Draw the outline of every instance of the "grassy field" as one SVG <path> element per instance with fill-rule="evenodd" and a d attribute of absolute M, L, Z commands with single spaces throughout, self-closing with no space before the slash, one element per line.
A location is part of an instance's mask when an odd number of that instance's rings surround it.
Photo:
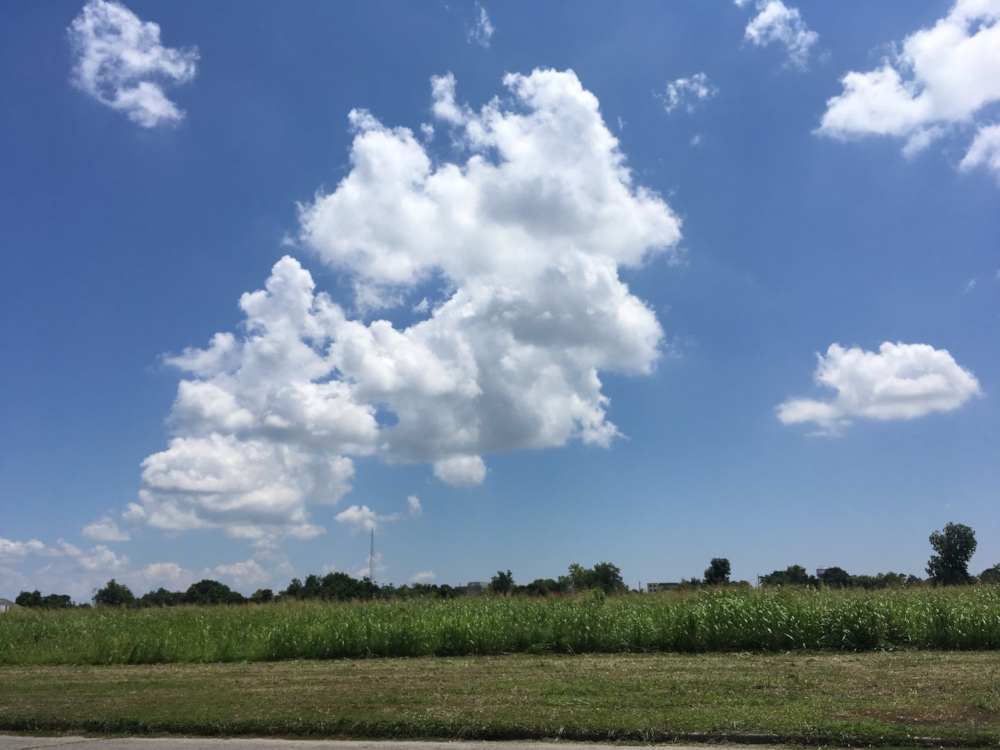
<path fill-rule="evenodd" d="M 551 738 L 648 741 L 699 739 L 910 746 L 932 737 L 935 744 L 996 745 L 1000 740 L 1000 654 L 992 652 L 899 652 L 851 654 L 644 654 L 436 658 L 221 664 L 7 667 L 0 669 L 0 730 L 87 731 L 105 733 L 159 733 L 454 738 Z"/>
<path fill-rule="evenodd" d="M 341 604 L 311 603 L 128 610 L 104 608 L 58 612 L 20 612 L 0 617 L 0 665 L 137 664 L 513 654 L 702 652 L 867 651 L 907 649 L 956 650 L 1000 650 L 1000 587 L 963 587 L 875 592 L 802 590 L 707 592 L 689 595 L 602 597 L 590 596 L 561 599 L 472 599 Z"/>

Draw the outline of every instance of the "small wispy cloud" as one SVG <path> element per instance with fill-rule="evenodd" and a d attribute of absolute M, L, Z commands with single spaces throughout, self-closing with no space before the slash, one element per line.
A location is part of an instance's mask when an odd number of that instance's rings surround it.
<path fill-rule="evenodd" d="M 477 12 L 475 25 L 468 30 L 467 39 L 470 43 L 475 42 L 484 48 L 490 47 L 490 41 L 495 29 L 485 8 L 477 2 L 475 6 Z"/>
<path fill-rule="evenodd" d="M 432 571 L 429 570 L 416 573 L 411 579 L 413 583 L 425 583 L 430 581 L 436 578 L 436 574 Z"/>
<path fill-rule="evenodd" d="M 415 519 L 420 517 L 422 514 L 422 508 L 419 499 L 416 495 L 407 496 L 408 512 L 410 517 Z"/>
<path fill-rule="evenodd" d="M 780 0 L 759 0 L 756 4 L 758 14 L 750 21 L 745 30 L 745 39 L 757 46 L 766 46 L 774 42 L 784 45 L 788 52 L 788 65 L 802 69 L 806 67 L 810 49 L 819 40 L 819 35 L 808 28 L 797 8 L 790 8 Z M 736 3 L 741 7 L 747 4 L 747 0 Z"/>
<path fill-rule="evenodd" d="M 709 83 L 707 76 L 703 71 L 686 78 L 680 78 L 668 83 L 664 91 L 655 95 L 662 100 L 665 110 L 669 114 L 679 107 L 683 107 L 688 113 L 692 113 L 698 104 L 711 98 L 718 93 L 718 89 Z"/>

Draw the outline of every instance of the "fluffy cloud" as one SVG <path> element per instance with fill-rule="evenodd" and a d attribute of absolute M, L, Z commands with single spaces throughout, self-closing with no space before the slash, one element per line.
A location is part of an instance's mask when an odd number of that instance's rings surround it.
<path fill-rule="evenodd" d="M 211 571 L 216 575 L 233 583 L 239 588 L 250 586 L 255 586 L 265 583 L 270 580 L 271 574 L 266 571 L 252 558 L 245 561 L 217 566 Z"/>
<path fill-rule="evenodd" d="M 418 496 L 412 495 L 407 497 L 408 511 L 410 517 L 415 519 L 422 516 L 422 508 Z"/>
<path fill-rule="evenodd" d="M 842 78 L 844 92 L 829 100 L 817 133 L 843 140 L 870 135 L 892 136 L 905 139 L 904 153 L 910 157 L 956 126 L 973 124 L 980 129 L 962 166 L 965 170 L 983 164 L 997 170 L 998 126 L 978 123 L 977 116 L 988 105 L 1000 99 L 1000 0 L 957 0 L 947 15 L 929 29 L 921 29 L 905 39 L 899 51 L 883 60 L 880 67 L 867 73 L 849 72 Z"/>
<path fill-rule="evenodd" d="M 163 82 L 178 84 L 190 81 L 195 75 L 198 52 L 194 49 L 182 50 L 165 47 L 160 43 L 160 28 L 156 23 L 144 22 L 122 5 L 104 0 L 90 0 L 68 30 L 75 57 L 71 80 L 73 84 L 98 101 L 125 114 L 134 122 L 148 128 L 181 120 L 184 113 L 166 97 L 161 86 Z"/>
<path fill-rule="evenodd" d="M 105 516 L 83 528 L 82 533 L 83 536 L 94 540 L 107 542 L 122 541 L 128 541 L 130 538 L 129 534 L 119 528 L 115 520 L 109 516 Z"/>
<path fill-rule="evenodd" d="M 831 434 L 850 424 L 852 417 L 880 420 L 911 419 L 934 412 L 954 410 L 980 392 L 979 383 L 970 372 L 960 367 L 946 350 L 937 350 L 927 344 L 908 344 L 884 342 L 877 353 L 855 348 L 846 349 L 837 344 L 831 345 L 825 355 L 816 354 L 819 361 L 814 377 L 816 383 L 837 390 L 834 400 L 826 401 L 798 398 L 787 401 L 778 407 L 778 418 L 785 424 L 815 422 L 823 433 Z"/>
<path fill-rule="evenodd" d="M 175 434 L 167 449 L 144 460 L 140 501 L 131 505 L 124 517 L 170 530 L 216 527 L 265 545 L 287 533 L 305 537 L 321 530 L 310 522 L 307 503 L 334 503 L 350 489 L 354 457 L 374 455 L 388 462 L 430 462 L 440 480 L 462 487 L 482 483 L 487 473 L 483 453 L 560 446 L 572 439 L 607 447 L 619 430 L 608 420 L 598 372 L 649 373 L 660 353 L 662 330 L 653 313 L 618 277 L 619 266 L 638 267 L 658 253 L 669 253 L 680 238 L 680 222 L 658 194 L 635 184 L 617 142 L 601 118 L 597 100 L 572 73 L 538 69 L 530 75 L 507 75 L 504 80 L 516 102 L 508 109 L 496 98 L 478 112 L 456 101 L 453 76 L 432 79 L 433 113 L 465 155 L 453 162 L 436 160 L 408 128 L 387 128 L 366 111 L 350 112 L 355 134 L 350 171 L 333 192 L 301 207 L 299 241 L 354 284 L 354 303 L 360 311 L 394 307 L 417 320 L 405 328 L 382 318 L 365 322 L 316 289 L 311 275 L 289 256 L 276 263 L 264 289 L 243 295 L 239 304 L 246 317 L 241 334 L 217 333 L 206 349 L 190 349 L 165 361 L 185 373 L 170 418 Z M 341 520 L 356 522 L 357 507 Z"/>
<path fill-rule="evenodd" d="M 359 506 L 353 505 L 338 514 L 335 518 L 337 522 L 350 524 L 353 526 L 352 533 L 373 531 L 381 524 L 398 520 L 400 516 L 396 514 L 381 517 L 365 505 Z"/>
<path fill-rule="evenodd" d="M 68 593 L 77 601 L 89 600 L 91 590 L 113 576 L 119 576 L 127 571 L 129 560 L 124 556 L 119 556 L 102 544 L 85 551 L 60 539 L 54 548 L 34 539 L 25 542 L 0 538 L 0 585 L 11 590 L 30 589 L 38 588 L 46 593 Z"/>
<path fill-rule="evenodd" d="M 493 25 L 485 8 L 476 2 L 475 8 L 477 13 L 475 25 L 468 30 L 468 40 L 470 43 L 474 41 L 484 48 L 490 47 L 490 40 L 495 30 Z"/>
<path fill-rule="evenodd" d="M 802 68 L 806 66 L 810 49 L 818 39 L 818 34 L 807 27 L 797 8 L 789 8 L 780 0 L 765 0 L 757 3 L 758 13 L 748 24 L 745 30 L 745 39 L 757 46 L 766 46 L 776 41 L 784 45 L 788 52 L 788 63 L 792 66 Z M 736 4 L 741 7 L 746 4 L 745 0 Z"/>
<path fill-rule="evenodd" d="M 271 580 L 273 575 L 287 573 L 286 565 L 280 565 L 273 571 L 266 570 L 254 559 L 204 569 L 200 571 L 186 569 L 174 562 L 158 562 L 136 569 L 131 568 L 129 558 L 117 555 L 104 545 L 98 545 L 89 550 L 83 550 L 60 539 L 53 548 L 35 539 L 24 542 L 0 538 L 0 589 L 12 591 L 39 589 L 44 593 L 69 593 L 76 602 L 90 601 L 91 593 L 112 578 L 130 587 L 137 595 L 162 587 L 172 590 L 184 590 L 197 580 L 208 578 L 220 580 L 247 591 Z"/>
<path fill-rule="evenodd" d="M 714 96 L 718 93 L 718 89 L 710 84 L 705 73 L 699 72 L 688 78 L 680 78 L 668 83 L 664 92 L 658 95 L 662 100 L 667 114 L 671 113 L 679 106 L 683 106 L 688 113 L 693 112 L 697 104 Z"/>
<path fill-rule="evenodd" d="M 436 574 L 432 571 L 428 570 L 419 572 L 413 575 L 412 579 L 411 579 L 413 583 L 426 583 L 431 581 L 436 578 Z"/>
<path fill-rule="evenodd" d="M 960 166 L 963 172 L 984 164 L 1000 179 L 1000 124 L 991 126 L 984 126 L 980 128 Z"/>

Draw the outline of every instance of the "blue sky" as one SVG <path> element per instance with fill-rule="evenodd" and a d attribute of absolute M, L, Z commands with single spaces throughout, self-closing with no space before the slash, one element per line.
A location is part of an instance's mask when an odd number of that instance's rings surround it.
<path fill-rule="evenodd" d="M 92 3 L 6 3 L 0 10 L 0 217 L 5 272 L 0 283 L 0 596 L 33 587 L 83 598 L 112 576 L 140 591 L 214 577 L 246 592 L 313 572 L 367 568 L 368 529 L 375 526 L 379 581 L 461 583 L 511 568 L 518 583 L 561 574 L 570 563 L 615 562 L 630 585 L 700 575 L 713 556 L 728 556 L 739 579 L 794 564 L 924 574 L 930 533 L 951 520 L 973 526 L 980 538 L 973 573 L 1000 562 L 1000 418 L 995 397 L 1000 379 L 1000 5 L 994 0 L 939 2 L 546 3 Z"/>

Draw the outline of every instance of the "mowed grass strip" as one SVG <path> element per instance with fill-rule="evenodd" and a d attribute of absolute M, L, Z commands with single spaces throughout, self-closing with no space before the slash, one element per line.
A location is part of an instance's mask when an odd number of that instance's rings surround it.
<path fill-rule="evenodd" d="M 126 733 L 234 734 L 420 738 L 557 738 L 595 740 L 665 741 L 703 735 L 708 739 L 739 739 L 745 735 L 766 735 L 773 741 L 907 746 L 930 736 L 954 744 L 986 746 L 1000 743 L 1000 655 L 986 652 L 902 652 L 854 654 L 678 654 L 477 657 L 128 666 L 3 667 L 0 671 L 0 729 Z"/>
<path fill-rule="evenodd" d="M 187 607 L 141 610 L 106 608 L 60 612 L 17 612 L 0 617 L 0 664 L 135 664 L 479 655 L 520 653 L 731 652 L 782 652 L 791 650 L 870 651 L 893 649 L 1000 650 L 1000 586 L 872 592 L 817 590 L 713 591 L 689 595 L 554 598 L 549 600 L 468 598 L 451 601 L 403 601 L 337 604 L 318 602 L 249 606 Z"/>

